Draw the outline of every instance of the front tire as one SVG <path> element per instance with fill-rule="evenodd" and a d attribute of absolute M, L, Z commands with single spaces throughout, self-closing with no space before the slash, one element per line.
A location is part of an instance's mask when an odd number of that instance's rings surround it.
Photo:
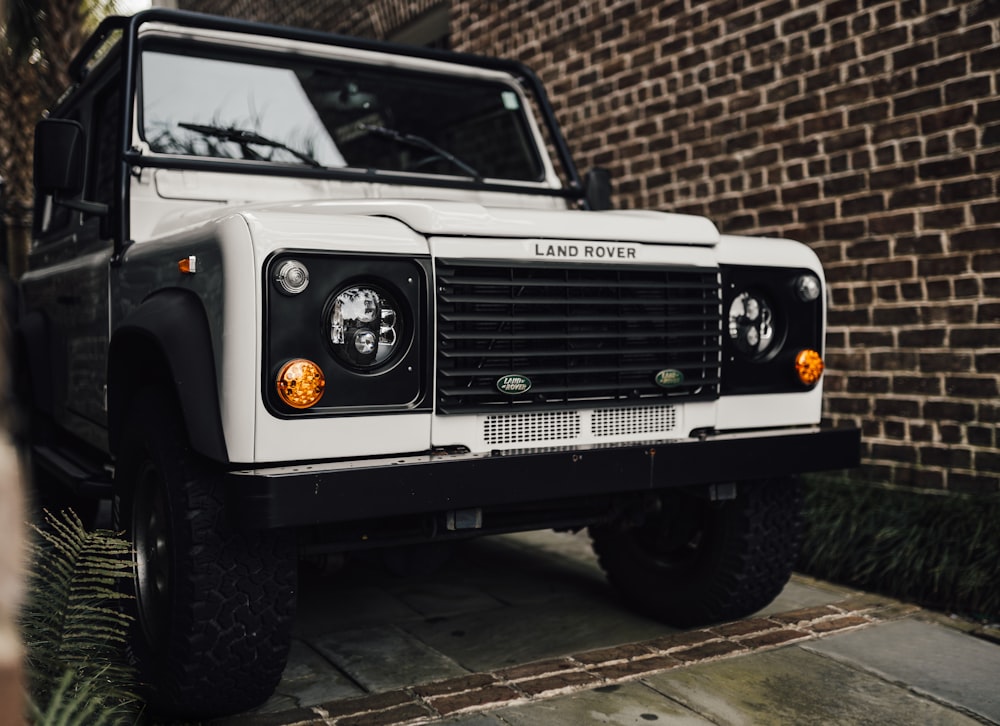
<path fill-rule="evenodd" d="M 225 511 L 221 470 L 191 450 L 177 405 L 166 392 L 148 388 L 135 397 L 126 421 L 116 473 L 116 523 L 129 536 L 135 551 L 135 617 L 131 645 L 143 683 L 149 687 L 148 700 L 155 711 L 181 717 L 206 717 L 235 713 L 257 705 L 271 695 L 282 675 L 289 651 L 296 596 L 296 557 L 294 541 L 286 532 L 244 532 L 231 525 Z"/>
<path fill-rule="evenodd" d="M 676 627 L 690 627 L 742 618 L 765 607 L 780 593 L 790 577 L 802 540 L 802 496 L 800 483 L 792 477 L 739 483 L 736 499 L 715 502 L 694 492 L 672 490 L 661 494 L 659 511 L 648 515 L 639 526 L 620 523 L 590 527 L 593 547 L 609 580 L 637 610 Z"/>

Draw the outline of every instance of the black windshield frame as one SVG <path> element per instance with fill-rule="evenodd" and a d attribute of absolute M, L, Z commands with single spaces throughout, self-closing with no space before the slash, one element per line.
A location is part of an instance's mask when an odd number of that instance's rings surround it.
<path fill-rule="evenodd" d="M 546 185 L 546 169 L 528 118 L 529 110 L 513 81 L 366 62 L 170 39 L 154 36 L 142 40 L 139 50 L 137 124 L 140 137 L 152 152 L 202 161 L 236 160 L 291 165 L 290 174 L 303 166 L 293 155 L 323 158 L 322 171 L 360 172 L 384 178 L 407 174 L 405 183 L 420 183 L 409 175 L 442 177 L 445 185 L 461 177 L 507 185 Z M 251 153 L 235 140 L 245 132 L 262 135 L 291 151 L 270 160 Z M 208 123 L 219 131 L 210 142 L 188 128 Z M 157 82 L 146 81 L 148 76 L 158 76 L 166 97 Z M 388 126 L 394 134 L 373 133 Z M 295 138 L 290 123 L 297 127 L 299 138 Z M 313 146 L 302 139 L 311 137 Z"/>

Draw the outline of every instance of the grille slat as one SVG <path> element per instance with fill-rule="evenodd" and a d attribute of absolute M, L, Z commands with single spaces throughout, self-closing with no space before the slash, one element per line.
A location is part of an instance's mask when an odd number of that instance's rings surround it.
<path fill-rule="evenodd" d="M 535 358 L 561 354 L 564 350 L 552 347 L 544 348 L 533 350 L 520 350 L 514 353 L 508 350 L 501 349 L 462 351 L 439 351 L 439 355 L 446 358 L 481 358 L 487 360 L 492 358 L 501 359 L 509 358 L 513 355 L 525 358 Z M 695 346 L 689 347 L 672 346 L 652 347 L 633 346 L 629 348 L 633 355 L 646 354 L 666 354 L 703 353 L 708 348 Z M 592 356 L 619 356 L 620 352 L 591 348 L 581 348 L 574 351 L 576 354 Z"/>
<path fill-rule="evenodd" d="M 561 323 L 571 320 L 574 325 L 589 323 L 604 323 L 621 322 L 622 316 L 618 315 L 581 315 L 565 313 L 561 315 L 513 312 L 505 315 L 499 315 L 488 312 L 478 313 L 450 314 L 446 313 L 439 315 L 439 319 L 452 323 L 492 321 L 498 324 L 534 322 L 539 323 Z M 718 322 L 718 315 L 705 315 L 681 315 L 671 316 L 670 321 L 674 323 L 681 322 Z M 630 313 L 627 317 L 633 321 L 663 321 L 663 313 Z"/>
<path fill-rule="evenodd" d="M 464 276 L 451 271 L 446 271 L 443 275 L 438 275 L 438 282 L 448 285 L 502 286 L 509 285 L 511 281 L 510 277 L 470 276 Z M 600 288 L 606 287 L 606 283 L 596 279 L 580 279 L 573 282 L 572 289 Z M 544 279 L 521 279 L 516 282 L 519 287 L 547 287 L 552 283 Z M 672 288 L 679 290 L 703 289 L 703 285 L 698 282 L 681 282 L 673 283 Z M 639 281 L 622 280 L 619 285 L 619 289 L 640 288 L 647 287 L 646 283 Z"/>
<path fill-rule="evenodd" d="M 439 413 L 454 413 L 565 408 L 580 404 L 599 407 L 630 402 L 653 405 L 669 400 L 713 399 L 718 396 L 722 322 L 718 271 L 688 268 L 613 267 L 437 260 L 437 406 Z M 499 391 L 498 381 L 509 374 L 530 378 L 530 389 L 513 396 Z M 655 383 L 658 371 L 675 371 L 668 388 Z"/>
<path fill-rule="evenodd" d="M 516 333 L 494 333 L 489 337 L 489 341 L 526 340 L 552 340 L 552 334 L 547 332 L 527 331 Z M 463 341 L 470 340 L 485 340 L 481 332 L 460 332 L 439 330 L 439 339 L 446 341 L 459 340 Z M 705 335 L 704 331 L 689 332 L 689 333 L 672 331 L 664 335 L 656 336 L 660 340 L 672 340 L 688 338 L 697 338 L 702 339 Z M 589 340 L 594 336 L 590 333 L 562 333 L 559 337 L 563 340 Z M 634 332 L 623 336 L 622 340 L 629 340 L 642 339 L 648 337 L 638 333 Z"/>
<path fill-rule="evenodd" d="M 505 296 L 447 295 L 441 295 L 441 301 L 449 303 L 504 304 L 515 303 L 519 306 L 524 305 L 552 305 L 554 300 L 550 297 L 536 297 L 518 296 L 513 298 Z M 563 304 L 584 304 L 598 306 L 620 306 L 620 301 L 597 297 L 581 297 L 566 298 Z M 672 299 L 671 304 L 691 304 L 698 305 L 703 302 L 703 298 L 697 297 Z"/>

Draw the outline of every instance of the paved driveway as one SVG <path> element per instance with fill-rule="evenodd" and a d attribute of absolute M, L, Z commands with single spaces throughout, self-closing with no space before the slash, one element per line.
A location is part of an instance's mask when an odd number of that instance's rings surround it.
<path fill-rule="evenodd" d="M 258 723 L 289 723 L 319 713 L 328 713 L 331 703 L 353 703 L 360 697 L 382 697 L 370 702 L 388 704 L 402 693 L 415 694 L 413 687 L 436 683 L 466 696 L 449 705 L 436 700 L 435 712 L 442 714 L 470 707 L 466 700 L 509 696 L 509 690 L 497 690 L 497 677 L 482 674 L 517 674 L 527 665 L 528 676 L 534 664 L 555 668 L 563 680 L 551 681 L 552 674 L 538 673 L 560 689 L 614 682 L 615 669 L 638 643 L 682 644 L 707 639 L 702 630 L 694 637 L 628 611 L 607 584 L 584 534 L 537 532 L 472 540 L 452 545 L 448 562 L 431 574 L 417 574 L 443 554 L 433 550 L 392 565 L 413 574 L 399 576 L 388 573 L 380 557 L 361 558 L 328 577 L 305 570 L 291 661 L 275 695 L 256 711 Z M 761 615 L 795 612 L 817 613 L 828 620 L 830 613 L 814 610 L 852 597 L 848 591 L 796 577 Z M 739 638 L 776 630 L 774 622 L 757 620 Z M 573 669 L 560 664 L 559 658 L 571 655 L 591 661 L 587 667 Z M 724 655 L 716 644 L 718 636 L 712 633 L 706 658 Z M 639 659 L 644 669 L 658 664 L 647 658 Z M 475 690 L 481 686 L 491 689 L 484 695 Z M 396 716 L 406 722 L 409 710 Z M 525 680 L 517 690 L 523 696 Z"/>

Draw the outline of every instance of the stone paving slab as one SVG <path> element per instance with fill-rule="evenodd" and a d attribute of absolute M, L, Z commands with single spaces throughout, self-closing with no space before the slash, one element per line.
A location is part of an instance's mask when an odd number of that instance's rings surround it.
<path fill-rule="evenodd" d="M 672 632 L 669 628 L 623 610 L 622 605 L 560 599 L 555 601 L 539 603 L 531 608 L 510 608 L 504 613 L 483 612 L 432 621 L 408 623 L 404 625 L 408 633 L 436 650 L 445 653 L 471 671 L 491 670 L 588 649 L 615 645 L 649 637 L 652 632 Z"/>
<path fill-rule="evenodd" d="M 587 724 L 602 724 L 631 725 L 660 723 L 664 726 L 710 726 L 713 722 L 670 700 L 640 682 L 607 686 L 548 701 L 537 702 L 501 710 L 490 714 L 476 714 L 438 722 L 452 726 L 581 726 Z"/>
<path fill-rule="evenodd" d="M 996 723 L 1000 723 L 1000 646 L 936 624 L 913 619 L 894 621 L 864 632 L 845 634 L 805 646 L 811 651 L 830 657 L 873 673 L 891 682 L 905 684 L 914 691 Z"/>
<path fill-rule="evenodd" d="M 393 625 L 386 625 L 333 633 L 316 637 L 311 642 L 312 646 L 357 684 L 369 692 L 377 693 L 417 683 L 464 675 L 470 672 L 451 658 Z"/>
<path fill-rule="evenodd" d="M 976 721 L 930 700 L 846 665 L 796 646 L 644 677 L 642 683 L 668 699 L 720 726 L 739 726 L 750 722 L 775 726 L 798 726 L 809 723 L 884 726 L 947 726 L 972 726 Z M 863 630 L 865 638 L 891 623 Z"/>

